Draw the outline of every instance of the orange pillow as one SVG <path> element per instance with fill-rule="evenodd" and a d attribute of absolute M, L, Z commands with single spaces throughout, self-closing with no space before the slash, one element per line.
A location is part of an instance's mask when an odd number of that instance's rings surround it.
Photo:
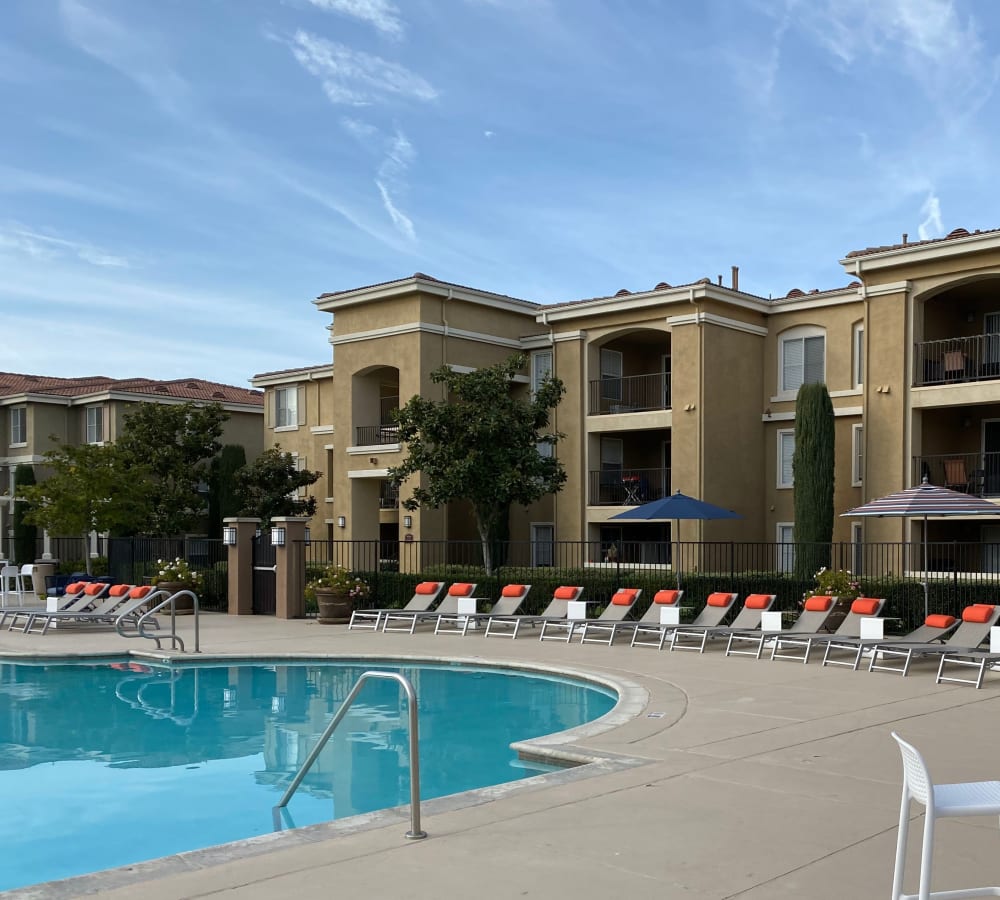
<path fill-rule="evenodd" d="M 654 595 L 653 602 L 657 604 L 673 605 L 677 603 L 679 598 L 679 590 L 660 590 Z"/>
<path fill-rule="evenodd" d="M 829 609 L 833 602 L 832 596 L 821 596 L 817 595 L 807 599 L 804 605 L 805 611 L 813 611 L 824 612 Z"/>
<path fill-rule="evenodd" d="M 873 598 L 858 598 L 852 603 L 851 612 L 856 615 L 869 616 L 877 614 L 880 604 L 880 600 Z"/>
<path fill-rule="evenodd" d="M 638 589 L 621 589 L 615 593 L 611 599 L 612 605 L 618 605 L 629 606 L 633 604 L 638 593 Z"/>
<path fill-rule="evenodd" d="M 963 621 L 974 623 L 986 623 L 992 618 L 994 611 L 993 605 L 978 604 L 964 608 L 962 615 Z"/>
<path fill-rule="evenodd" d="M 415 594 L 428 595 L 437 593 L 439 589 L 439 582 L 422 582 L 417 585 L 415 589 Z"/>
<path fill-rule="evenodd" d="M 93 596 L 102 593 L 105 587 L 105 583 L 93 582 L 88 584 L 84 589 L 84 593 L 89 596 Z"/>
<path fill-rule="evenodd" d="M 954 616 L 939 614 L 931 614 L 926 617 L 924 624 L 930 627 L 943 629 L 949 627 L 955 623 L 956 619 Z"/>
<path fill-rule="evenodd" d="M 469 583 L 454 583 L 449 589 L 448 594 L 451 596 L 462 597 L 469 596 L 472 592 L 473 588 L 473 584 Z"/>
<path fill-rule="evenodd" d="M 575 599 L 579 592 L 578 588 L 570 586 L 561 586 L 556 589 L 553 595 L 554 599 L 572 600 Z"/>
<path fill-rule="evenodd" d="M 751 594 L 746 599 L 744 603 L 744 607 L 750 609 L 759 609 L 763 610 L 769 608 L 773 601 L 771 595 L 759 594 Z"/>
<path fill-rule="evenodd" d="M 519 597 L 525 592 L 525 585 L 515 585 L 511 584 L 504 587 L 501 592 L 501 596 L 506 597 Z"/>
<path fill-rule="evenodd" d="M 65 589 L 65 593 L 77 593 L 83 590 L 86 584 L 85 582 L 76 582 L 67 585 Z"/>
<path fill-rule="evenodd" d="M 728 593 L 712 593 L 707 598 L 706 603 L 708 606 L 719 607 L 725 607 L 730 605 L 732 601 L 732 595 Z"/>
<path fill-rule="evenodd" d="M 108 593 L 113 597 L 121 597 L 127 595 L 130 590 L 130 586 L 128 585 L 121 584 L 112 586 Z"/>
<path fill-rule="evenodd" d="M 140 599 L 146 596 L 154 590 L 151 586 L 139 586 L 132 588 L 129 592 L 130 599 Z"/>

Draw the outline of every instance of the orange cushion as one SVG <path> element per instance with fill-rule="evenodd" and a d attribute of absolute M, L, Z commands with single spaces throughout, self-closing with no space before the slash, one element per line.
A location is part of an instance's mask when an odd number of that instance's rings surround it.
<path fill-rule="evenodd" d="M 732 595 L 728 593 L 713 593 L 708 596 L 706 603 L 708 606 L 719 607 L 725 607 L 730 605 L 732 601 Z"/>
<path fill-rule="evenodd" d="M 109 595 L 113 597 L 121 597 L 128 594 L 130 589 L 129 585 L 120 584 L 112 586 L 109 591 Z"/>
<path fill-rule="evenodd" d="M 771 595 L 759 594 L 751 594 L 746 599 L 744 603 L 744 608 L 755 609 L 767 609 L 773 602 Z"/>
<path fill-rule="evenodd" d="M 151 586 L 139 586 L 132 588 L 129 592 L 130 599 L 140 599 L 146 596 L 154 590 Z"/>
<path fill-rule="evenodd" d="M 85 582 L 74 582 L 74 583 L 67 585 L 65 589 L 65 593 L 77 593 L 83 590 L 86 584 Z"/>
<path fill-rule="evenodd" d="M 679 598 L 679 590 L 660 590 L 654 595 L 653 602 L 657 604 L 673 605 L 677 603 Z"/>
<path fill-rule="evenodd" d="M 501 592 L 501 597 L 519 597 L 525 592 L 525 585 L 516 585 L 512 584 L 504 586 Z"/>
<path fill-rule="evenodd" d="M 985 623 L 989 621 L 993 615 L 994 609 L 993 605 L 977 604 L 965 608 L 962 613 L 962 617 L 963 621 L 975 623 Z"/>
<path fill-rule="evenodd" d="M 865 616 L 875 615 L 879 609 L 880 601 L 875 598 L 858 598 L 852 603 L 851 610 L 853 614 Z"/>
<path fill-rule="evenodd" d="M 612 597 L 610 602 L 614 605 L 620 605 L 629 606 L 633 604 L 638 593 L 638 589 L 619 589 Z"/>
<path fill-rule="evenodd" d="M 96 595 L 102 593 L 106 586 L 104 583 L 96 582 L 87 584 L 84 589 L 84 593 L 89 596 Z"/>
<path fill-rule="evenodd" d="M 450 596 L 462 597 L 469 596 L 473 590 L 473 584 L 469 583 L 455 583 L 450 587 L 448 592 Z"/>
<path fill-rule="evenodd" d="M 930 627 L 937 628 L 947 628 L 954 624 L 957 619 L 953 616 L 942 614 L 931 614 L 926 617 L 924 624 Z"/>
<path fill-rule="evenodd" d="M 428 595 L 437 593 L 439 589 L 439 582 L 421 582 L 415 588 L 415 594 Z"/>
<path fill-rule="evenodd" d="M 579 588 L 570 586 L 561 586 L 556 589 L 553 595 L 554 599 L 558 599 L 571 600 L 575 599 L 579 592 Z"/>
<path fill-rule="evenodd" d="M 804 605 L 805 611 L 813 611 L 824 612 L 829 609 L 833 602 L 832 596 L 821 596 L 817 595 L 807 599 Z"/>

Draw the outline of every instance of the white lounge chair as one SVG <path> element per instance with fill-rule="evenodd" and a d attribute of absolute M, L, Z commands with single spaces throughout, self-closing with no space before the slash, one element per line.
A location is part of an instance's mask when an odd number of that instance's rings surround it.
<path fill-rule="evenodd" d="M 611 598 L 608 605 L 597 619 L 574 623 L 579 626 L 581 643 L 601 643 L 611 645 L 616 634 L 616 627 L 625 621 L 634 608 L 642 593 L 642 588 L 619 588 Z M 572 638 L 572 628 L 568 637 Z"/>
<path fill-rule="evenodd" d="M 540 615 L 490 615 L 485 632 L 485 637 L 509 637 L 515 640 L 522 625 L 538 626 L 548 621 L 566 619 L 568 612 L 568 603 L 579 599 L 585 589 L 581 586 L 559 586 L 554 590 L 552 599 Z"/>
<path fill-rule="evenodd" d="M 512 616 L 516 615 L 530 592 L 531 585 L 517 584 L 508 584 L 501 589 L 501 596 L 489 613 L 463 614 L 439 614 L 435 627 L 435 634 L 447 634 L 451 633 L 465 635 L 471 627 L 475 628 L 481 623 L 493 616 Z"/>
<path fill-rule="evenodd" d="M 773 594 L 750 594 L 746 598 L 740 611 L 730 626 L 682 626 L 674 630 L 671 635 L 670 647 L 671 651 L 689 649 L 704 653 L 708 640 L 727 637 L 736 631 L 759 629 L 762 619 L 762 614 L 770 609 L 777 596 Z"/>
<path fill-rule="evenodd" d="M 875 598 L 861 597 L 852 601 L 850 609 L 834 632 L 818 632 L 813 634 L 783 633 L 775 636 L 770 655 L 771 660 L 782 659 L 793 660 L 807 664 L 813 648 L 844 638 L 855 638 L 861 635 L 862 620 L 879 616 L 884 608 L 885 602 L 884 598 Z"/>
<path fill-rule="evenodd" d="M 402 611 L 428 611 L 437 599 L 444 587 L 445 582 L 435 581 L 426 581 L 416 584 L 412 598 L 402 609 Z M 375 631 L 379 630 L 382 623 L 382 617 L 389 612 L 400 612 L 401 610 L 384 609 L 376 609 L 354 610 L 347 629 L 371 630 Z"/>
<path fill-rule="evenodd" d="M 815 595 L 806 599 L 802 611 L 788 629 L 781 633 L 785 635 L 810 634 L 818 632 L 824 627 L 836 608 L 836 596 Z M 725 656 L 738 655 L 750 655 L 760 660 L 766 640 L 775 640 L 777 636 L 775 632 L 768 632 L 759 628 L 753 631 L 734 631 L 730 633 Z M 750 649 L 735 649 L 736 645 L 751 644 Z"/>
<path fill-rule="evenodd" d="M 386 612 L 382 618 L 382 631 L 400 631 L 412 634 L 418 624 L 434 621 L 441 615 L 454 615 L 458 613 L 458 602 L 460 598 L 469 598 L 474 596 L 477 584 L 460 582 L 452 584 L 436 609 L 423 611 L 399 610 Z"/>
<path fill-rule="evenodd" d="M 705 605 L 694 620 L 687 625 L 655 623 L 639 625 L 634 631 L 631 642 L 631 647 L 654 647 L 661 650 L 668 635 L 678 628 L 683 627 L 694 628 L 720 625 L 731 610 L 737 596 L 735 593 L 713 592 L 706 599 Z"/>

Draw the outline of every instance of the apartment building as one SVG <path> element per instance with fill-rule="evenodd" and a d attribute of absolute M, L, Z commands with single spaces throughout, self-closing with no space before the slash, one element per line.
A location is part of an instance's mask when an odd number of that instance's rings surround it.
<path fill-rule="evenodd" d="M 267 392 L 267 445 L 278 443 L 324 473 L 323 498 L 313 533 L 346 539 L 476 539 L 471 516 L 462 507 L 402 514 L 386 475 L 402 454 L 389 413 L 412 395 L 441 396 L 428 373 L 445 364 L 461 371 L 492 364 L 519 350 L 529 357 L 522 389 L 551 372 L 562 379 L 568 391 L 554 415 L 554 428 L 566 435 L 557 450 L 570 478 L 562 493 L 513 512 L 510 535 L 542 545 L 555 540 L 636 543 L 645 561 L 656 562 L 671 534 L 668 523 L 622 523 L 613 517 L 625 509 L 679 490 L 740 512 L 742 519 L 684 523 L 683 540 L 779 541 L 792 539 L 795 395 L 802 382 L 825 381 L 836 416 L 835 509 L 840 512 L 923 479 L 1000 500 L 1000 271 L 1000 231 L 970 232 L 958 228 L 945 238 L 855 250 L 841 260 L 847 284 L 830 290 L 788 289 L 775 300 L 740 291 L 736 267 L 727 280 L 705 278 L 547 306 L 414 274 L 408 278 L 319 296 L 316 309 L 332 315 L 333 365 L 256 376 L 251 383 Z M 911 540 L 914 525 L 904 520 L 848 520 L 837 516 L 835 540 Z M 987 521 L 932 521 L 931 540 L 996 540 L 1000 535 Z"/>

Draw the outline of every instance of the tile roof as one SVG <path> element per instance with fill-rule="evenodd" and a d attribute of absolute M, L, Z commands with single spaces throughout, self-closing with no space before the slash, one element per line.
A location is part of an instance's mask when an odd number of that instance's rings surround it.
<path fill-rule="evenodd" d="M 29 393 L 73 397 L 81 397 L 104 392 L 132 393 L 152 398 L 169 397 L 174 399 L 212 402 L 235 403 L 263 407 L 264 398 L 263 392 L 194 378 L 159 380 L 144 378 L 116 379 L 104 376 L 89 376 L 77 378 L 67 378 L 0 372 L 0 396 L 5 396 Z"/>
<path fill-rule="evenodd" d="M 971 232 L 963 228 L 956 228 L 944 237 L 887 245 L 866 248 L 849 252 L 846 256 L 847 259 L 871 255 L 887 251 L 924 246 L 977 235 L 997 234 L 1000 229 L 978 230 Z"/>
<path fill-rule="evenodd" d="M 316 300 L 325 300 L 358 292 L 405 282 L 413 280 L 419 280 L 438 283 L 447 287 L 451 287 L 483 294 L 487 294 L 530 306 L 536 308 L 542 305 L 532 301 L 524 300 L 520 298 L 442 280 L 417 271 L 413 275 L 378 283 L 331 292 L 326 292 L 318 296 Z"/>
<path fill-rule="evenodd" d="M 260 373 L 256 373 L 252 379 L 268 378 L 278 376 L 292 375 L 299 373 L 308 373 L 320 369 L 331 368 L 333 365 L 332 361 L 308 366 L 300 366 L 283 370 L 278 370 Z"/>

